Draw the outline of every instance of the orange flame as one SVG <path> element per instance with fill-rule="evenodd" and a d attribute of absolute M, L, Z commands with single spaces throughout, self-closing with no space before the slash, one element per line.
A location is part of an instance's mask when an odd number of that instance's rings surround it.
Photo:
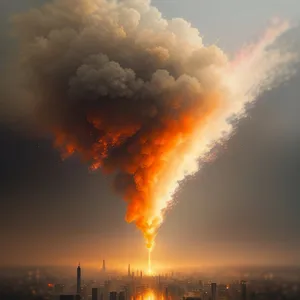
<path fill-rule="evenodd" d="M 163 187 L 169 185 L 164 175 L 173 157 L 183 155 L 182 150 L 184 145 L 191 137 L 194 134 L 195 130 L 201 132 L 201 127 L 204 126 L 207 119 L 215 110 L 218 106 L 220 98 L 218 94 L 214 94 L 201 101 L 195 101 L 195 105 L 181 112 L 175 119 L 173 115 L 167 115 L 162 119 L 160 119 L 158 124 L 150 129 L 143 131 L 142 124 L 132 124 L 128 127 L 125 123 L 120 126 L 113 126 L 106 120 L 100 117 L 94 112 L 86 116 L 89 121 L 98 132 L 106 132 L 87 149 L 80 146 L 76 139 L 76 134 L 56 129 L 54 131 L 56 137 L 54 145 L 62 151 L 62 157 L 65 158 L 71 155 L 75 152 L 79 153 L 83 159 L 91 161 L 91 170 L 96 170 L 100 168 L 103 172 L 108 173 L 119 171 L 127 175 L 131 178 L 132 182 L 128 184 L 126 175 L 116 179 L 119 185 L 125 184 L 126 188 L 122 193 L 124 200 L 128 203 L 126 217 L 126 222 L 135 222 L 136 225 L 142 232 L 146 241 L 146 247 L 151 250 L 154 244 L 154 240 L 163 218 L 164 210 L 157 212 L 156 208 L 158 199 L 155 199 L 155 194 L 157 187 Z M 125 159 L 110 161 L 110 152 L 119 147 L 124 145 L 124 141 L 137 134 L 140 136 L 127 146 L 126 151 L 131 154 Z M 173 105 L 184 101 L 184 97 L 179 97 L 173 101 Z M 167 208 L 167 203 L 172 199 L 162 199 L 165 203 L 163 209 Z"/>

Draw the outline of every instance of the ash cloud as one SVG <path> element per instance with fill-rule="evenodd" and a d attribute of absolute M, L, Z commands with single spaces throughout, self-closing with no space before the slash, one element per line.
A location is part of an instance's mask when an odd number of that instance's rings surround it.
<path fill-rule="evenodd" d="M 97 0 L 56 0 L 42 7 L 14 17 L 14 28 L 20 44 L 19 70 L 31 103 L 33 121 L 39 129 L 54 136 L 54 146 L 61 150 L 64 158 L 75 152 L 94 169 L 99 168 L 105 172 L 116 174 L 115 186 L 128 204 L 127 221 L 136 223 L 146 238 L 147 246 L 151 248 L 165 210 L 178 186 L 178 182 L 199 170 L 197 159 L 207 153 L 210 143 L 221 138 L 225 132 L 230 134 L 232 127 L 227 122 L 228 117 L 241 112 L 245 103 L 253 100 L 255 93 L 245 96 L 250 88 L 261 86 L 257 84 L 275 69 L 291 60 L 290 56 L 266 53 L 265 49 L 287 26 L 277 25 L 274 36 L 269 34 L 260 47 L 251 50 L 248 59 L 255 64 L 233 64 L 217 46 L 204 46 L 198 30 L 182 19 L 165 20 L 157 9 L 151 6 L 150 1 L 136 0 L 113 1 Z M 258 76 L 252 77 L 255 66 Z"/>

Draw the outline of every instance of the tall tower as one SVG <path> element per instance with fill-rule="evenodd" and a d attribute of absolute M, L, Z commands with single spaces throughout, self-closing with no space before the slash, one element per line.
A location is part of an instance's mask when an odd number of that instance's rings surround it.
<path fill-rule="evenodd" d="M 103 260 L 102 269 L 103 272 L 107 271 L 106 270 L 105 260 Z"/>
<path fill-rule="evenodd" d="M 128 277 L 130 277 L 131 276 L 130 265 L 129 263 L 128 265 Z"/>
<path fill-rule="evenodd" d="M 80 264 L 79 262 L 77 269 L 77 294 L 80 294 L 81 292 L 81 269 Z"/>
<path fill-rule="evenodd" d="M 242 300 L 246 300 L 247 298 L 247 282 L 243 280 L 241 282 L 241 298 Z"/>
<path fill-rule="evenodd" d="M 217 298 L 217 284 L 215 283 L 211 283 L 211 290 L 212 300 L 216 300 Z"/>
<path fill-rule="evenodd" d="M 98 298 L 99 290 L 98 288 L 92 288 L 92 300 L 98 300 L 99 296 Z"/>

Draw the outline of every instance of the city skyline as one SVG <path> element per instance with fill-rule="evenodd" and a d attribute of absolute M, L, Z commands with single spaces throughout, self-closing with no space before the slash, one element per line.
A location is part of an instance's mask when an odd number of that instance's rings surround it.
<path fill-rule="evenodd" d="M 220 270 L 213 273 L 204 271 L 199 269 L 195 272 L 184 272 L 176 270 L 169 272 L 165 272 L 151 276 L 146 275 L 140 276 L 133 274 L 127 274 L 124 270 L 120 272 L 88 272 L 85 266 L 74 265 L 71 269 L 69 275 L 58 268 L 52 269 L 43 268 L 39 269 L 25 268 L 18 271 L 0 269 L 0 275 L 2 279 L 0 283 L 0 293 L 1 299 L 48 300 L 129 300 L 153 300 L 157 299 L 166 300 L 250 300 L 271 300 L 275 299 L 294 300 L 299 300 L 299 269 L 251 269 L 245 269 L 238 272 Z"/>
<path fill-rule="evenodd" d="M 96 300 L 152 300 L 156 299 L 167 300 L 248 300 L 262 299 L 260 300 L 274 299 L 268 297 L 282 297 L 286 296 L 290 299 L 295 299 L 299 293 L 298 288 L 298 284 L 290 276 L 288 281 L 278 271 L 261 273 L 256 274 L 251 271 L 247 273 L 233 274 L 220 277 L 217 274 L 205 276 L 200 272 L 192 274 L 180 273 L 172 271 L 153 275 L 136 275 L 134 272 L 126 274 L 126 272 L 105 274 L 105 272 L 95 274 L 82 277 L 81 266 L 78 265 L 76 273 L 76 285 L 72 284 L 72 279 L 58 283 L 53 282 L 48 284 L 48 294 L 51 300 L 74 299 L 78 298 L 83 300 L 87 299 Z M 76 293 L 73 292 L 76 287 Z"/>

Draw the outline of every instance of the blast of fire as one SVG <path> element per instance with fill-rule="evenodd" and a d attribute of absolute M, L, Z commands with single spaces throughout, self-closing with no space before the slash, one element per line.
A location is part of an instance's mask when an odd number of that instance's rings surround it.
<path fill-rule="evenodd" d="M 108 1 L 102 0 L 57 0 L 42 7 L 14 17 L 16 33 L 20 41 L 20 72 L 24 73 L 28 90 L 32 92 L 36 119 L 40 128 L 52 133 L 55 138 L 54 146 L 61 150 L 63 158 L 77 152 L 85 162 L 90 163 L 92 171 L 98 169 L 115 175 L 114 186 L 127 203 L 126 221 L 135 223 L 144 235 L 148 249 L 152 249 L 157 232 L 163 221 L 166 210 L 171 206 L 173 197 L 183 179 L 199 170 L 199 159 L 205 158 L 214 144 L 231 136 L 233 127 L 228 118 L 244 116 L 245 104 L 255 100 L 258 93 L 289 74 L 289 65 L 295 58 L 292 54 L 269 48 L 279 36 L 289 28 L 289 24 L 277 20 L 258 43 L 248 46 L 234 61 L 230 61 L 222 50 L 213 45 L 207 46 L 203 45 L 199 32 L 183 19 L 166 20 L 156 8 L 150 5 L 150 1 L 140 0 Z"/>

